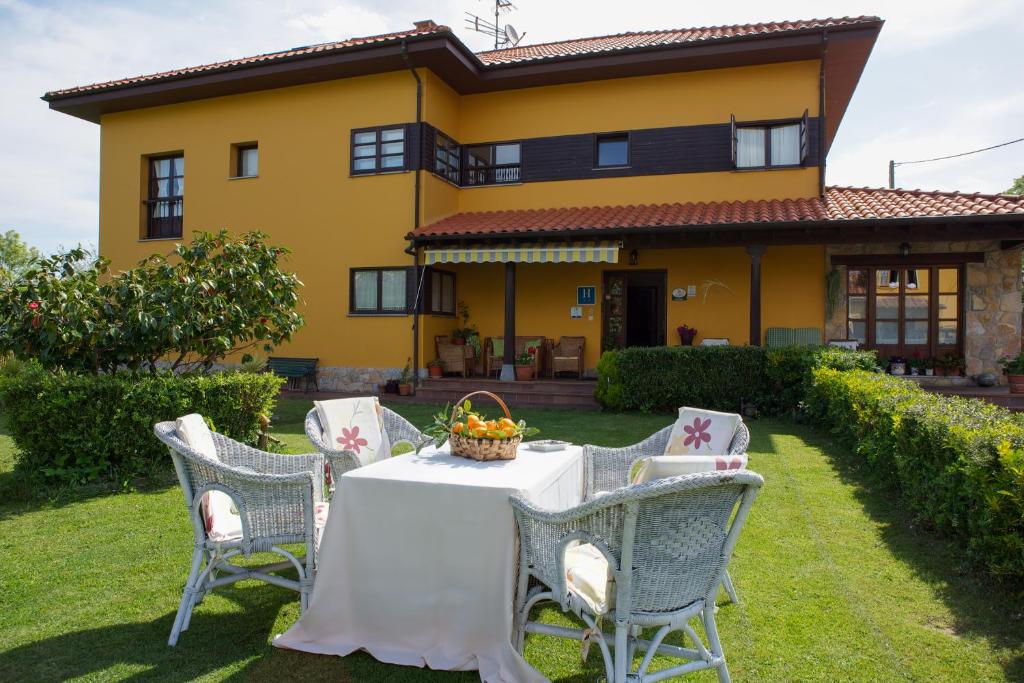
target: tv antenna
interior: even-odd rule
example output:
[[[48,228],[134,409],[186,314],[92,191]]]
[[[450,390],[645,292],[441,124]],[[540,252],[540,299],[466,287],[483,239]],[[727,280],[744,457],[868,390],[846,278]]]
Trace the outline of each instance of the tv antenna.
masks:
[[[466,26],[472,30],[494,38],[494,49],[505,47],[516,47],[525,36],[525,32],[521,34],[510,24],[501,25],[501,14],[509,13],[517,7],[509,0],[493,0],[494,10],[494,18],[493,22],[467,11]]]

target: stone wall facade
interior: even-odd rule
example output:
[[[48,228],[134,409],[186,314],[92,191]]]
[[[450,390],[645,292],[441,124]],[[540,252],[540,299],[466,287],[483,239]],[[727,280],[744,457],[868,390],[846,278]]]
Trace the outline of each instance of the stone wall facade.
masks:
[[[321,391],[348,393],[373,394],[377,393],[377,386],[384,383],[390,379],[398,379],[401,374],[401,368],[373,368],[351,367],[319,366],[318,371],[318,384]]]
[[[998,361],[1004,357],[1018,354],[1021,350],[1022,303],[1021,296],[1021,253],[1019,249],[1002,250],[998,241],[911,243],[911,253],[985,252],[984,263],[966,263],[963,319],[966,374],[972,376],[982,372],[992,372],[1005,383]],[[838,302],[826,323],[826,339],[846,339],[846,266],[837,266],[840,282]],[[884,244],[867,244],[828,245],[826,252],[828,257],[839,254],[894,254],[899,252],[899,243]]]

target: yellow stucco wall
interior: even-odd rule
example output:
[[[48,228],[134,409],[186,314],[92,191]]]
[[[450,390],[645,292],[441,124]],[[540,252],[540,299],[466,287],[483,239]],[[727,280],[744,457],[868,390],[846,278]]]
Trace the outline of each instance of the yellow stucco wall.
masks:
[[[145,186],[144,157],[183,150],[185,157],[184,238],[194,230],[262,230],[294,252],[288,264],[304,282],[302,312],[308,324],[280,354],[319,357],[323,366],[400,367],[411,354],[411,320],[407,317],[349,317],[349,268],[410,265],[404,237],[412,227],[414,172],[350,178],[350,129],[415,121],[415,82],[407,70],[390,73],[279,89],[105,115],[101,123],[100,251],[116,269],[130,267],[149,253],[170,251],[173,241],[141,241],[141,203]],[[465,142],[728,121],[800,116],[805,108],[817,115],[817,63],[797,63],[613,80],[460,97],[431,72],[424,70],[423,120]],[[688,174],[534,183],[513,186],[461,189],[421,171],[421,217],[424,224],[459,211],[814,196],[817,190],[817,168],[780,171]],[[749,261],[741,249],[643,251],[640,268],[668,268],[669,288],[719,279],[731,288],[711,290],[706,301],[668,304],[669,343],[677,343],[674,328],[685,321],[710,336],[727,336],[741,343],[747,336]],[[601,285],[601,267],[575,265],[520,267],[518,330],[550,337],[580,333],[588,337],[587,367],[596,364],[600,333],[599,306],[592,320],[568,320],[577,284]],[[765,325],[821,326],[823,258],[819,248],[794,248],[783,262],[771,248],[765,262]],[[500,266],[458,266],[457,297],[470,303],[474,320],[486,336],[500,333],[503,283]],[[229,180],[231,144],[258,140],[260,177]],[[455,325],[453,318],[422,316],[421,360],[433,358],[433,335],[447,333]]]

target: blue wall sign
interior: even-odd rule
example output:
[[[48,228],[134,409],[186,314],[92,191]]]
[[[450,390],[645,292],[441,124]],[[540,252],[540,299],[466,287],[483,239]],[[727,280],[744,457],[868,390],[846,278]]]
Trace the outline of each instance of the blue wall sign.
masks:
[[[577,305],[596,305],[596,286],[577,286]]]

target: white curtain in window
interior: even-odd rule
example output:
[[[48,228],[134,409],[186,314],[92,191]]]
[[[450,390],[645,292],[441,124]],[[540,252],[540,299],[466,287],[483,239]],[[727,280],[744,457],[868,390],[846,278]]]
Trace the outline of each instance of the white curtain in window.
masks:
[[[765,130],[761,128],[737,128],[737,138],[736,161],[737,168],[752,167],[761,167],[765,166],[764,143]]]
[[[357,271],[354,278],[355,296],[355,308],[358,310],[375,310],[377,306],[377,279],[378,273],[375,271]]]
[[[404,311],[406,307],[406,272],[403,270],[386,270],[382,272],[382,308],[386,310],[399,311]]]
[[[800,127],[798,123],[793,125],[778,126],[771,128],[771,166],[797,165],[801,162],[799,156],[800,148]]]

